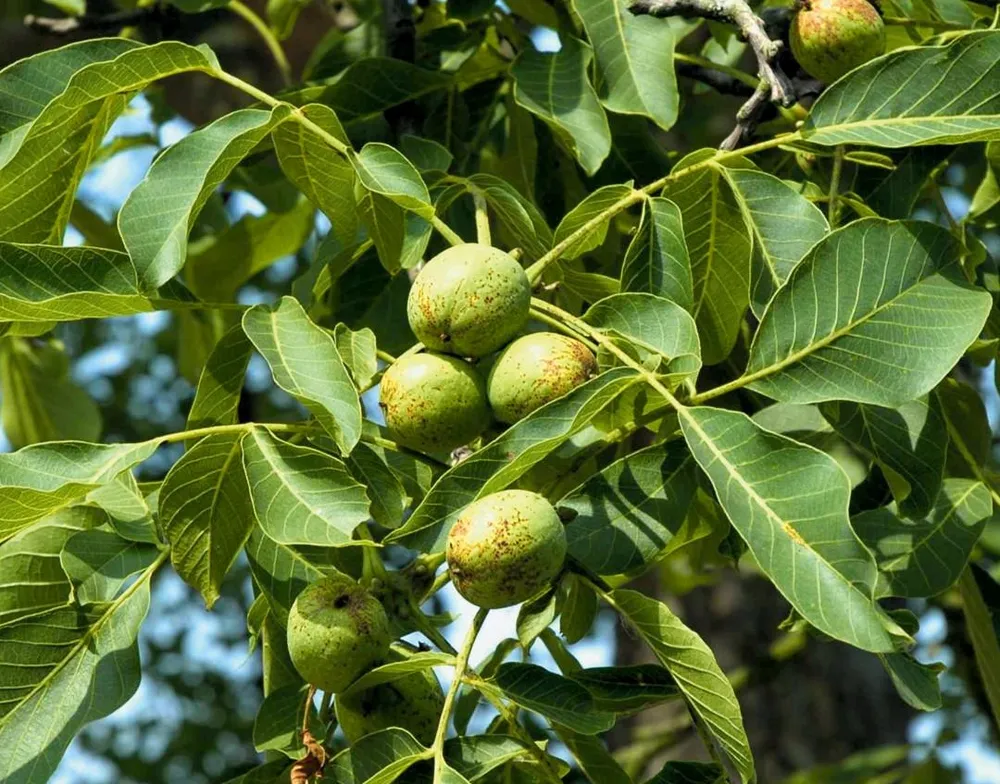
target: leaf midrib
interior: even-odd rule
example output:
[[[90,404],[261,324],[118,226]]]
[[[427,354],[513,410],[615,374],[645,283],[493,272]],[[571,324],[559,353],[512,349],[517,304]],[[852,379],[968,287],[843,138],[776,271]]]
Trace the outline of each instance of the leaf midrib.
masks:
[[[49,687],[51,681],[61,672],[83,647],[88,645],[105,624],[143,584],[147,582],[155,571],[159,568],[169,555],[169,550],[163,550],[152,564],[144,570],[141,576],[119,597],[107,607],[106,611],[92,624],[73,647],[59,663],[37,684],[32,689],[10,712],[0,719],[0,728],[6,726],[10,717],[13,716],[41,690]]]
[[[785,369],[787,367],[800,361],[819,350],[829,345],[838,339],[849,334],[855,329],[894,304],[931,278],[941,273],[950,264],[943,267],[934,269],[930,274],[917,280],[915,284],[902,290],[897,294],[871,310],[867,313],[837,329],[813,343],[808,344],[777,362],[741,377],[742,384],[747,385]],[[753,357],[753,345],[750,352]],[[774,305],[774,298],[769,305]],[[759,330],[754,342],[760,334]]]

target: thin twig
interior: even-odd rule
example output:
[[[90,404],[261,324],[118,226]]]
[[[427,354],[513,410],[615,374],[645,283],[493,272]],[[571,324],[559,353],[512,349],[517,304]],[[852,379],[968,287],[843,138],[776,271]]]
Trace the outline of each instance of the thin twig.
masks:
[[[759,85],[737,115],[737,126],[720,148],[731,151],[752,134],[768,101],[784,108],[795,103],[796,95],[791,79],[785,74],[778,63],[778,57],[783,45],[780,40],[772,40],[768,35],[763,22],[744,0],[630,0],[629,11],[637,15],[649,15],[660,18],[674,16],[703,18],[734,25],[753,50],[758,64]]]
[[[230,0],[227,7],[235,14],[239,16],[252,26],[267,47],[273,58],[286,87],[292,84],[292,70],[280,42],[265,22],[251,9],[239,0]]]

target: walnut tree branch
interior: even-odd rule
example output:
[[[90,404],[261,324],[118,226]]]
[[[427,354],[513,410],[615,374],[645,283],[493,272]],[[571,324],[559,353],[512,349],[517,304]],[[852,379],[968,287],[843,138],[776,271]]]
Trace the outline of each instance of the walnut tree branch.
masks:
[[[736,128],[723,144],[722,149],[733,149],[751,133],[768,101],[781,106],[789,106],[795,102],[796,94],[792,82],[776,62],[783,45],[780,40],[772,40],[768,35],[763,22],[753,11],[745,0],[627,0],[629,11],[637,15],[649,15],[660,18],[672,16],[699,17],[734,25],[753,50],[758,64],[758,76],[762,83],[738,113]]]

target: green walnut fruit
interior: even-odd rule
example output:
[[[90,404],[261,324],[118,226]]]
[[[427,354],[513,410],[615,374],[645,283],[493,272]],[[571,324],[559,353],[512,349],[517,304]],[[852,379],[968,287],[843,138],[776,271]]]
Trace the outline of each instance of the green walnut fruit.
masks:
[[[288,648],[294,666],[307,682],[326,692],[336,693],[343,690],[360,675],[386,657],[391,642],[388,618],[380,602],[365,588],[346,575],[336,575],[323,578],[308,586],[298,595],[289,613],[287,627]]]
[[[381,383],[380,400],[389,433],[398,444],[423,452],[450,451],[471,441],[485,430],[491,420],[483,379],[476,369],[461,359],[431,352],[425,352],[400,358],[384,374]]]
[[[867,0],[800,0],[800,9],[793,20],[790,33],[791,48],[795,58],[807,73],[825,83],[832,83],[849,71],[884,53],[886,45],[884,23],[876,9]]]
[[[528,319],[531,294],[531,285],[523,268],[512,256],[500,250],[484,245],[469,243],[449,248],[435,257],[424,266],[411,287],[407,304],[407,313],[410,326],[416,336],[427,348],[467,357],[482,357],[500,348],[521,331]]]
[[[523,490],[508,490],[489,495],[469,505],[454,523],[447,540],[446,555],[453,584],[461,595],[477,606],[490,609],[510,606],[522,602],[543,590],[561,571],[566,555],[567,543],[563,524],[553,506],[543,496]]]
[[[428,669],[357,692],[336,696],[336,713],[338,722],[349,742],[353,744],[366,735],[391,727],[399,727],[409,731],[419,742],[427,746],[433,742],[440,716],[444,706],[444,697],[439,683],[432,670]],[[389,661],[397,661],[403,658],[399,653],[391,652]]]
[[[487,396],[495,418],[507,424],[514,423],[541,406],[567,393],[590,378],[597,370],[596,359],[590,350],[580,341],[555,333],[542,332],[527,335],[516,340],[501,352],[494,364],[487,382]]]

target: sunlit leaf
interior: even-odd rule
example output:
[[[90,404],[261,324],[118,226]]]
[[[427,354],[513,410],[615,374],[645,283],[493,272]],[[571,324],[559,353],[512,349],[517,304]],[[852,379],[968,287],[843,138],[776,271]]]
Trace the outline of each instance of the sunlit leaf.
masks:
[[[593,56],[589,46],[575,38],[564,34],[561,49],[554,53],[542,53],[529,49],[524,50],[511,69],[514,82],[514,97],[519,104],[545,122],[552,130],[556,137],[576,159],[587,174],[593,174],[598,170],[610,151],[611,139],[607,118],[586,73]]]
[[[638,451],[611,464],[560,501],[559,505],[576,511],[578,515],[566,528],[570,554],[596,573],[608,575],[628,572],[650,563],[677,548],[708,534],[710,529],[689,521],[686,512],[695,488],[695,467],[687,452],[676,443],[671,446],[657,445]]]
[[[610,600],[615,608],[651,648],[659,661],[672,675],[692,710],[698,715],[739,773],[742,781],[747,783],[755,780],[754,760],[744,728],[741,710],[732,687],[707,645],[662,603],[634,591],[619,589],[610,594]]]
[[[674,37],[670,26],[650,16],[634,16],[623,3],[609,3],[602,0],[573,0],[573,7],[582,19],[588,38],[594,46],[599,76],[597,87],[603,104],[609,111],[646,116],[666,131],[676,122],[679,100],[673,58]]]
[[[165,534],[171,545],[170,556],[174,568],[182,578],[201,593],[207,606],[211,607],[218,597],[222,582],[248,536],[254,519],[242,462],[240,432],[209,435],[195,444],[175,463],[163,481],[159,501],[160,520]]]
[[[270,538],[281,544],[310,544],[320,546],[336,546],[350,542],[354,529],[369,517],[369,505],[364,486],[354,480],[343,463],[336,458],[312,448],[281,441],[264,428],[254,427],[242,441],[243,460],[254,514],[259,525]]]
[[[606,372],[582,385],[567,395],[542,407],[510,428],[488,445],[443,474],[403,526],[390,534],[386,541],[397,541],[409,547],[427,552],[443,552],[448,532],[464,506],[480,497],[505,488],[550,453],[569,436],[581,429],[615,397],[636,381],[637,377],[631,369],[617,368]]]
[[[981,331],[992,301],[988,293],[974,289],[965,281],[959,265],[961,250],[948,231],[929,223],[862,219],[831,233],[808,253],[770,303],[753,341],[747,372],[754,380],[750,388],[780,401],[804,403],[840,399],[891,407],[900,405],[930,391],[953,366]]]
[[[852,143],[884,147],[899,147],[938,143],[958,143],[1000,139],[1000,78],[1000,31],[990,30],[966,33],[942,46],[924,46],[899,49],[856,69],[827,89],[813,107],[802,129],[803,134],[810,142],[828,145]]]
[[[540,714],[552,721],[584,734],[593,735],[609,729],[614,723],[615,715],[597,709],[589,692],[577,683],[534,664],[506,663],[500,666],[492,679],[506,696],[522,707]]]
[[[967,563],[972,550],[993,510],[992,500],[988,489],[981,482],[949,477],[941,487],[941,491],[927,517],[921,520],[901,519],[885,508],[868,511],[854,517],[851,523],[860,538],[874,554],[879,567],[878,594],[885,596],[928,597],[941,593],[956,582]]]
[[[146,289],[158,287],[175,275],[183,265],[186,257],[188,234],[202,207],[216,188],[251,150],[288,116],[288,107],[280,107],[270,112],[256,109],[237,110],[190,134],[163,152],[148,170],[145,177],[129,196],[119,212],[118,224],[121,235],[135,266],[141,286]]]
[[[344,454],[348,454],[361,436],[361,407],[354,385],[330,334],[313,323],[296,300],[286,296],[275,307],[255,306],[243,315],[243,326],[247,335],[270,366],[276,384],[295,397],[313,413]]]
[[[685,240],[680,208],[668,199],[655,197],[644,201],[642,219],[624,257],[621,274],[621,284],[623,291],[649,293],[672,301],[690,311],[693,306],[693,290],[691,265]]]
[[[802,616],[824,633],[863,649],[878,652],[892,651],[894,644],[889,630],[894,626],[872,599],[875,565],[870,553],[862,546],[851,529],[847,514],[850,492],[848,477],[833,459],[818,450],[763,429],[742,413],[706,407],[686,409],[680,417],[684,435],[696,461],[709,477],[727,517],[748,546],[761,569]]]
[[[67,542],[60,556],[61,564],[73,587],[73,597],[76,603],[84,605],[114,600],[118,592],[131,576],[144,570],[151,565],[158,555],[158,548],[151,544],[129,541],[110,531],[100,530],[83,530],[72,536]]]

